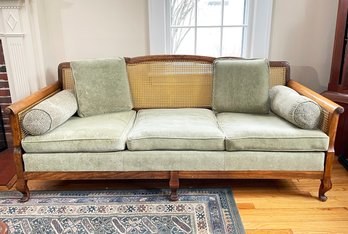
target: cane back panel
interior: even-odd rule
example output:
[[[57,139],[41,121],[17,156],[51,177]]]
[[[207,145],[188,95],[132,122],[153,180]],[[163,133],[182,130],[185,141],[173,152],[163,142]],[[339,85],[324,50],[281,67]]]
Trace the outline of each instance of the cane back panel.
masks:
[[[160,59],[152,55],[147,57],[143,57],[131,59],[126,59],[128,76],[135,109],[154,108],[176,108],[201,107],[210,108],[212,99],[212,79],[213,65],[214,58],[204,57],[206,59],[198,59],[198,56],[185,56],[184,58],[173,56],[165,56]],[[277,85],[285,85],[289,76],[289,72],[287,63],[279,62],[270,62],[270,87]],[[61,67],[60,75],[60,79],[62,83],[63,89],[73,89],[74,85],[71,68],[68,63]]]

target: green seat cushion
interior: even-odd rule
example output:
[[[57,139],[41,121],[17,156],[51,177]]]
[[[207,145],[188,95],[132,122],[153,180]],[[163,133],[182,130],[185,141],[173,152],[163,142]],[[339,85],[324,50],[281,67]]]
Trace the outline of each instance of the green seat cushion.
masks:
[[[131,110],[133,107],[129,85],[125,61],[124,58],[118,58],[116,59],[102,59],[78,61],[71,62],[72,71],[75,84],[75,88],[78,105],[78,114],[80,117],[84,117],[103,114],[106,113],[118,112]]]
[[[158,109],[140,110],[137,115],[134,125],[128,137],[127,144],[129,150],[197,150],[224,150],[224,136],[218,126],[216,118],[214,114],[211,110],[205,109],[183,108],[185,109]]]
[[[56,128],[68,120],[72,116],[76,113],[77,109],[77,102],[74,93],[70,90],[63,90],[48,98],[38,104],[28,111],[24,116],[21,122],[22,127],[25,132],[30,135],[41,135],[46,133]]]
[[[217,118],[220,126],[226,136],[226,150],[230,151],[243,150],[274,151],[325,151],[328,149],[329,137],[323,132],[319,130],[308,130],[299,128],[272,113],[265,115],[234,113],[218,113]]]
[[[82,118],[73,116],[65,123],[54,130],[46,134],[38,136],[27,136],[22,141],[22,147],[27,152],[39,153],[40,152],[100,152],[124,150],[127,136],[133,124],[136,113],[135,111],[127,111],[125,112],[113,113],[88,117]]]
[[[278,85],[270,89],[271,109],[274,113],[301,128],[308,129],[317,129],[321,118],[321,108],[319,104],[310,99],[306,97],[301,95],[294,90],[286,86]]]
[[[227,59],[218,59],[214,62],[212,106],[216,112],[229,112],[252,113],[258,113],[260,114],[269,113],[270,108],[269,99],[269,65],[268,60],[264,59],[245,60]]]

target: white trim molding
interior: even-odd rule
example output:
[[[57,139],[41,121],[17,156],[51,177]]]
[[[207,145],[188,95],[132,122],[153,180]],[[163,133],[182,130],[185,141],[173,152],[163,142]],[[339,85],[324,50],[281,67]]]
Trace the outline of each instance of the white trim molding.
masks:
[[[21,0],[1,0],[0,3],[0,9],[20,9],[22,7],[23,3],[23,1]]]
[[[166,42],[167,44],[166,33],[166,5],[164,0],[149,0],[148,3],[149,26],[149,32],[150,50],[150,54],[163,54],[167,53],[165,51],[167,47]]]
[[[249,38],[248,43],[249,45],[247,50],[245,56],[249,58],[269,58],[270,39],[271,35],[272,17],[273,5],[273,0],[264,0],[260,1],[256,0],[249,0],[250,8],[249,20],[250,24]]]
[[[0,38],[2,41],[3,48],[11,97],[12,101],[15,102],[27,96],[36,91],[40,88],[46,85],[44,74],[43,63],[42,57],[39,56],[42,50],[41,45],[38,46],[37,39],[32,34],[33,28],[38,27],[38,23],[31,13],[31,2],[36,2],[33,0],[6,0],[4,1],[0,1],[0,16],[1,20],[0,27]]]

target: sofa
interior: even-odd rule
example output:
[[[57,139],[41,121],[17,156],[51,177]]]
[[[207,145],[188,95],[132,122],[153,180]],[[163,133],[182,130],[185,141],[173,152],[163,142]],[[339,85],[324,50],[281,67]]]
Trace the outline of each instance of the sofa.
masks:
[[[58,68],[58,81],[9,106],[6,111],[10,118],[13,137],[14,155],[17,171],[16,189],[22,193],[21,203],[30,199],[30,191],[27,184],[28,180],[74,180],[165,179],[169,180],[170,200],[178,200],[179,181],[183,179],[293,179],[304,178],[321,180],[318,197],[322,202],[327,200],[325,193],[332,188],[331,175],[333,161],[335,156],[334,147],[335,137],[339,114],[343,112],[343,108],[290,78],[290,68],[288,62],[261,60],[261,71],[248,66],[250,60],[238,58],[219,58],[183,55],[161,55],[159,56],[146,56],[123,59],[125,68],[122,72],[116,71],[118,77],[126,77],[127,85],[109,85],[99,78],[112,76],[102,68],[71,62],[61,63]],[[58,124],[51,119],[48,128],[56,125],[54,129],[33,136],[29,134],[23,122],[35,108],[46,101],[50,100],[48,108],[76,105],[69,104],[71,95],[64,101],[59,101],[58,95],[64,90],[72,90],[78,101],[86,97],[89,102],[81,103],[62,122]],[[303,111],[289,106],[287,102],[291,95],[297,95],[318,110],[320,117],[317,116],[314,125],[307,129],[288,118],[277,114],[287,108],[293,114]],[[240,72],[235,72],[236,61],[248,63]],[[77,80],[84,76],[90,76],[89,89],[83,86],[84,79]],[[109,106],[109,102],[114,102],[121,107],[115,112]],[[282,98],[271,100],[283,89],[287,89]],[[306,126],[307,116],[299,114]],[[257,87],[268,87],[260,93]],[[258,79],[260,71],[266,79]],[[229,86],[237,87],[231,92]],[[34,116],[31,121],[38,122]],[[275,86],[277,91],[270,92]],[[232,77],[228,84],[224,83]],[[40,128],[44,124],[39,121]]]

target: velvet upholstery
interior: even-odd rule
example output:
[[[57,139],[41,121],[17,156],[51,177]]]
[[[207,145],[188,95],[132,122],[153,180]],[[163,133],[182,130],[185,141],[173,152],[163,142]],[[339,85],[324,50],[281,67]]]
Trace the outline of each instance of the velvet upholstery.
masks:
[[[75,85],[76,94],[78,103],[78,113],[80,117],[84,117],[103,114],[106,113],[118,112],[131,110],[133,107],[125,63],[124,58],[118,58],[116,59],[103,59],[91,60],[75,61],[71,62],[72,69]]]
[[[226,150],[229,151],[245,150],[266,151],[326,151],[328,148],[329,138],[325,133],[320,130],[307,130],[299,128],[272,113],[265,115],[234,113],[219,113],[217,116],[218,122],[226,137]]]
[[[229,170],[263,170],[286,171],[323,171],[324,159],[326,155],[322,152],[273,152],[251,151],[234,151],[230,152],[224,151],[163,151],[159,150],[155,151],[127,151],[96,153],[28,153],[23,155],[24,162],[26,171],[165,171],[172,170],[176,171],[185,170],[199,171],[210,170],[222,171]]]
[[[243,60],[227,59],[218,59],[214,61],[213,84],[213,93],[212,108],[217,112],[230,112],[253,113],[257,113],[261,114],[268,113],[270,109],[269,98],[269,62],[265,59]]]
[[[65,123],[49,133],[39,136],[27,136],[22,141],[22,147],[27,152],[94,152],[115,151],[124,150],[127,136],[133,124],[136,113],[135,111],[128,111],[124,112],[113,113],[88,117],[83,118],[79,117],[72,117]]]
[[[216,118],[213,112],[207,109],[193,108],[185,108],[181,109],[156,109],[140,110],[137,115],[133,128],[128,137],[127,144],[129,150],[205,150],[224,150],[224,136],[218,126]]]
[[[41,135],[46,133],[56,128],[68,120],[71,116],[75,114],[77,110],[77,102],[74,93],[70,90],[63,90],[43,101],[29,110],[24,116],[21,122],[22,127],[25,132],[30,135]]]
[[[297,93],[296,91],[288,87],[279,85],[272,88],[270,90],[271,110],[278,115],[283,118],[297,126],[304,129],[313,129],[318,128],[321,116],[321,107],[317,103],[310,99]]]

